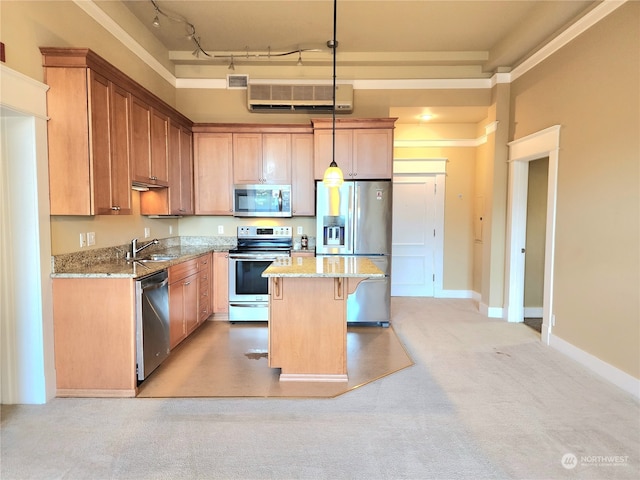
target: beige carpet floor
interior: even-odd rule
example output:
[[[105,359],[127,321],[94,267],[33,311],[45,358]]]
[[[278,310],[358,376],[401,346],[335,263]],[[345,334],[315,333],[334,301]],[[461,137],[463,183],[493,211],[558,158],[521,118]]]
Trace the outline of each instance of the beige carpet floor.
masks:
[[[267,325],[260,323],[232,324],[220,321],[208,321],[172,352],[169,358],[140,385],[138,397],[294,397],[334,397],[414,364],[392,328],[370,327],[349,327],[347,335],[347,358],[348,382],[279,382],[279,369],[268,368],[267,360]]]

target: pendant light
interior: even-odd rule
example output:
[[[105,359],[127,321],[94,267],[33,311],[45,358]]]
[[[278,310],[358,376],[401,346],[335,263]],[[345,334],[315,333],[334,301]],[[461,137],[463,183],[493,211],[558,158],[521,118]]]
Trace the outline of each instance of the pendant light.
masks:
[[[333,103],[332,107],[332,160],[329,166],[324,173],[323,180],[324,185],[328,187],[340,187],[344,181],[343,172],[338,166],[335,160],[336,154],[335,140],[336,128],[336,116],[335,112],[336,108],[336,49],[338,45],[336,38],[337,16],[337,0],[334,0],[333,31],[333,40],[327,41],[327,46],[333,50],[333,95],[332,99]]]

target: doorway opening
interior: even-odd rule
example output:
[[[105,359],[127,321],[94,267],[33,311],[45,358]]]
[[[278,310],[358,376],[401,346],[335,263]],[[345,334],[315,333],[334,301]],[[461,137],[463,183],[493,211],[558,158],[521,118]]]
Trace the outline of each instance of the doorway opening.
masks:
[[[506,319],[510,322],[524,322],[525,261],[527,220],[527,204],[529,165],[531,161],[548,158],[548,167],[545,218],[544,251],[544,272],[543,276],[541,340],[548,345],[553,325],[553,285],[557,176],[559,154],[560,126],[556,125],[509,143],[509,167],[507,221],[507,242],[505,282],[505,305]]]

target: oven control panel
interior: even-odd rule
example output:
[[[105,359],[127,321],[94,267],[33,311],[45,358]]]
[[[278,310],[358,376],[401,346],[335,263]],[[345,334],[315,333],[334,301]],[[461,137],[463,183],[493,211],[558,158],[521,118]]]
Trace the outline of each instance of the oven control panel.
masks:
[[[255,238],[268,237],[272,238],[277,237],[283,237],[288,238],[292,237],[292,227],[288,226],[262,227],[263,226],[239,226],[237,229],[237,237],[251,237]]]

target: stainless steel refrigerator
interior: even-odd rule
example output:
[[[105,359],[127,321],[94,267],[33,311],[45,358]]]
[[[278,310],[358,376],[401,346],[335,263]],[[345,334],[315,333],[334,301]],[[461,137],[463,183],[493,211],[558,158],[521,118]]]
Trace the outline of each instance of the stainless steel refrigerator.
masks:
[[[345,181],[341,188],[326,188],[322,182],[316,183],[316,216],[317,220],[316,239],[316,256],[333,255],[364,256],[371,259],[385,274],[385,279],[365,279],[347,299],[347,323],[352,324],[375,324],[388,327],[390,320],[390,287],[392,223],[392,182],[389,180],[375,181]]]

